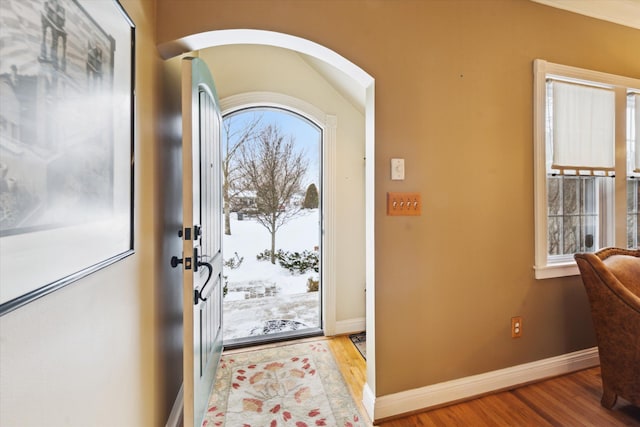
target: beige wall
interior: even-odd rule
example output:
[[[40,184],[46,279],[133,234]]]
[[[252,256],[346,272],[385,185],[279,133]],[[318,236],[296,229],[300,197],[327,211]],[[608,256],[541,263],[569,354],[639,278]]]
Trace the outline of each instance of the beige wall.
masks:
[[[537,281],[533,278],[532,82],[531,71],[533,58],[640,78],[640,31],[598,21],[523,0],[433,1],[387,1],[261,0],[229,1],[159,0],[156,18],[154,0],[121,0],[137,26],[137,64],[135,236],[135,255],[0,318],[0,426],[52,425],[163,426],[181,376],[170,364],[167,346],[175,345],[162,325],[166,301],[159,276],[166,259],[160,249],[163,231],[161,182],[169,172],[160,170],[158,106],[162,89],[159,76],[163,63],[157,56],[155,44],[202,31],[225,28],[253,28],[280,31],[318,42],[357,64],[376,78],[376,229],[377,395],[382,395],[569,352],[595,345],[586,300],[578,278]],[[419,218],[386,218],[385,193],[398,190],[422,191],[425,213]],[[390,156],[407,158],[407,180],[393,183],[387,177]],[[518,340],[509,339],[509,317],[518,314],[524,317],[524,337]]]
[[[521,0],[392,1],[372,0],[335,2],[280,0],[212,1],[160,0],[158,6],[158,43],[200,32],[218,29],[247,28],[277,31],[309,39],[333,50],[360,66],[376,80],[376,381],[376,392],[379,396],[592,347],[595,343],[586,299],[579,277],[538,281],[533,276],[532,61],[538,59],[640,78],[640,58],[635,50],[640,44],[640,31]],[[386,191],[421,191],[425,210],[420,218],[390,218],[385,215]],[[405,182],[389,181],[389,158],[405,157],[407,174]],[[510,338],[510,316],[524,316],[524,336],[516,341]]]
[[[161,92],[157,73],[162,62],[158,57],[155,46],[155,2],[148,0],[123,0],[122,3],[136,25],[137,57],[137,85],[135,160],[135,254],[64,288],[16,310],[0,318],[0,426],[79,426],[132,427],[164,425],[178,389],[167,390],[167,383],[180,384],[182,375],[166,375],[167,368],[162,349],[164,338],[159,326],[160,313],[158,300],[161,290],[157,287],[158,239],[161,222],[156,214],[159,187],[156,180],[157,134],[156,106]]]
[[[337,116],[335,186],[337,191],[336,200],[336,321],[362,320],[365,316],[364,187],[364,116],[343,97],[297,53],[281,48],[251,45],[236,45],[205,49],[199,52],[199,57],[205,61],[213,74],[220,99],[247,92],[268,91],[291,96],[311,104],[325,113]]]

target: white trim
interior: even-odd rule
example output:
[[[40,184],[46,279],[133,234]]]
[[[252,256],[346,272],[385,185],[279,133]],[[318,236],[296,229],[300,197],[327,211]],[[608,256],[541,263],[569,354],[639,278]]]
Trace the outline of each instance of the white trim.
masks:
[[[359,67],[335,52],[327,48],[309,40],[286,34],[271,31],[243,29],[232,29],[228,30],[216,30],[190,35],[177,40],[163,43],[158,46],[158,51],[165,60],[185,53],[213,46],[250,44],[274,46],[294,50],[314,57],[340,70],[355,80],[357,84],[365,88],[373,84],[373,78]]]
[[[335,328],[335,335],[354,333],[365,331],[366,326],[366,322],[364,317],[356,318],[338,321],[336,321]]]
[[[566,81],[570,81],[580,83],[584,83],[588,85],[593,85],[593,82],[599,83],[602,87],[612,89],[616,87],[621,87],[633,89],[640,89],[640,80],[635,78],[623,76],[597,71],[559,64],[549,62],[536,58],[535,62],[540,69],[545,71],[547,75]]]
[[[362,403],[368,415],[370,420],[373,420],[374,411],[376,399],[374,394],[371,389],[368,382],[366,382],[363,387],[362,398]]]
[[[546,152],[545,113],[546,85],[544,84],[546,76],[546,61],[540,60],[534,60],[534,79],[533,111],[534,167],[534,210],[535,274],[536,280],[553,276],[542,277],[539,273],[548,267],[547,259],[548,255],[548,240],[546,171]]]
[[[277,92],[261,91],[254,91],[229,96],[220,100],[221,109],[223,116],[233,112],[244,108],[259,107],[267,107],[284,108],[295,112],[308,119],[323,129],[326,125],[327,120],[327,116],[324,112],[313,105],[301,99]]]
[[[177,395],[166,423],[164,427],[182,427],[183,406],[184,402],[183,389],[183,384],[181,384],[180,388]]]
[[[370,407],[373,402],[374,408],[372,418],[374,422],[387,418],[416,411],[429,409],[499,391],[592,367],[599,365],[599,360],[597,347],[520,365],[423,387],[383,396],[372,399],[366,384],[363,393],[363,404],[371,417]]]
[[[366,330],[367,334],[366,347],[367,360],[366,367],[366,380],[374,396],[376,392],[376,287],[375,277],[376,275],[375,250],[375,180],[376,176],[375,159],[375,88],[373,81],[366,89],[365,114],[365,246],[366,250],[365,259],[365,277],[366,283],[365,287],[366,293],[365,297],[366,305]]]
[[[322,129],[322,147],[323,151],[322,170],[322,185],[321,189],[322,201],[322,269],[322,314],[324,335],[336,335],[336,309],[336,294],[337,290],[336,275],[336,242],[337,238],[336,229],[336,184],[337,116],[327,114],[308,102],[282,93],[263,91],[257,91],[233,95],[220,100],[221,109],[223,116],[245,108],[260,107],[268,107],[281,108],[296,113],[312,122]]]
[[[323,151],[322,174],[323,178],[322,199],[322,237],[323,241],[322,248],[322,295],[323,299],[322,310],[323,328],[324,334],[330,336],[336,333],[337,278],[336,267],[337,263],[336,248],[337,244],[336,183],[337,155],[337,116],[327,115],[323,135]]]
[[[627,129],[631,130],[631,126],[634,126],[635,134],[635,141],[632,140],[629,148],[628,149],[630,155],[634,151],[634,155],[630,157],[630,161],[633,165],[628,172],[628,176],[638,176],[638,171],[640,171],[640,92],[636,93],[627,94],[633,98],[633,102],[634,116],[630,118]]]
[[[534,267],[535,271],[535,275],[536,279],[545,279],[550,278],[570,276],[579,275],[579,271],[577,265],[574,260],[574,262],[570,262],[561,264],[554,264],[543,266],[538,267]]]

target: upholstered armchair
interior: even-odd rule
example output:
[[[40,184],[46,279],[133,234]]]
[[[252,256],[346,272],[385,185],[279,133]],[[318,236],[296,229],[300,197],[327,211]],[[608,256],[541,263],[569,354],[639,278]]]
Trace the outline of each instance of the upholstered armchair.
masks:
[[[594,253],[575,254],[575,258],[589,299],[599,352],[603,389],[602,405],[607,408],[612,408],[619,396],[640,407],[640,250],[630,250],[614,248],[607,248]]]

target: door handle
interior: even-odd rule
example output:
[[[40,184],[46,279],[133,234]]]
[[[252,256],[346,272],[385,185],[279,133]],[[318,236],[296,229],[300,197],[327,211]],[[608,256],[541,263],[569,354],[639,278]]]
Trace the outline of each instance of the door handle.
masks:
[[[197,305],[199,301],[207,301],[207,298],[203,298],[205,288],[209,282],[213,274],[213,268],[211,264],[207,262],[201,261],[199,259],[198,252],[198,248],[194,248],[194,256],[196,267],[195,265],[194,271],[197,271],[199,266],[200,267],[202,266],[208,268],[208,274],[204,284],[200,290],[194,290],[194,305]]]
[[[209,282],[212,276],[213,272],[213,268],[211,264],[207,262],[198,261],[198,265],[206,267],[208,270],[208,275],[206,280],[204,284],[200,290],[195,289],[194,294],[194,305],[198,304],[199,301],[207,301],[207,298],[203,297],[204,292],[203,292],[205,288]]]

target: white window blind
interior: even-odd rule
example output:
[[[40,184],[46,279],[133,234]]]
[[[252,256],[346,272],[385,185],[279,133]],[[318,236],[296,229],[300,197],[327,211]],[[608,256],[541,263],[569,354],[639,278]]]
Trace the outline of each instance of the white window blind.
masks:
[[[640,172],[640,94],[635,94],[634,98],[635,98],[634,106],[635,114],[635,172]]]
[[[613,172],[615,155],[615,94],[613,90],[559,81],[552,81],[553,102],[552,147],[553,152],[552,161],[552,169],[578,174],[582,171],[597,172]]]

